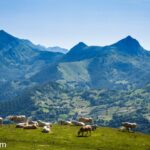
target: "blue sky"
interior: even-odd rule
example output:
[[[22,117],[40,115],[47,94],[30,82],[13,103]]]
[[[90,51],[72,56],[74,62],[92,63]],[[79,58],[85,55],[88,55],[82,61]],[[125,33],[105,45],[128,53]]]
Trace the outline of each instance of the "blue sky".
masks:
[[[108,45],[117,41],[129,35],[130,35],[139,40],[143,47],[150,50],[150,0],[0,0],[0,28],[18,37],[26,39],[30,39],[33,43],[40,44],[47,46],[60,46],[66,48],[70,48],[79,42],[82,41],[89,45]]]

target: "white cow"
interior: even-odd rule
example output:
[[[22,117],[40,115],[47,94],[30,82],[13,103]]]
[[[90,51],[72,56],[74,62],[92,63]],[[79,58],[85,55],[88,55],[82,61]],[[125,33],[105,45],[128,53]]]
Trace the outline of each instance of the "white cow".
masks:
[[[37,129],[38,127],[34,124],[32,125],[27,125],[22,128],[26,129]]]
[[[42,131],[43,133],[47,133],[51,132],[51,127],[49,126],[44,126]]]
[[[28,121],[29,126],[30,125],[34,125],[39,126],[38,122],[37,121],[33,121],[32,120]]]
[[[72,123],[73,122],[69,121],[60,120],[59,123],[61,125],[72,125]]]
[[[39,127],[50,126],[51,126],[53,125],[49,122],[45,122],[40,120],[36,121],[38,122]]]
[[[16,123],[16,128],[23,128],[29,124],[26,123],[18,123],[17,125]]]
[[[77,121],[72,121],[72,124],[76,126],[85,126],[85,123]]]

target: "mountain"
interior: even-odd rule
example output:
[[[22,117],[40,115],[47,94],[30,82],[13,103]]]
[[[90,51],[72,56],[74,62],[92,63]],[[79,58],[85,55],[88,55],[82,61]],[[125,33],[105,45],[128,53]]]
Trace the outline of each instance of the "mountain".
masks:
[[[143,47],[142,47],[138,41],[130,36],[128,36],[124,39],[123,39],[116,43],[111,46],[117,47],[118,51],[131,55],[137,55],[135,56],[139,55],[139,56],[143,54],[143,56],[145,52],[146,54],[146,52]]]
[[[12,98],[13,92],[15,96],[16,90],[18,91],[32,85],[33,84],[35,84],[30,81],[30,78],[42,69],[47,66],[50,66],[56,63],[64,54],[45,51],[41,51],[41,50],[37,48],[39,47],[27,40],[17,38],[5,32],[5,31],[1,30],[0,33],[0,65],[1,69],[0,76],[0,90],[1,88],[0,100],[6,99],[11,96]],[[6,89],[13,89],[7,91]]]
[[[92,58],[96,56],[97,56],[101,49],[101,47],[97,46],[87,46],[85,43],[81,42],[79,43],[72,48],[71,49],[68,53],[64,56],[63,61],[67,62],[71,62],[80,61],[86,59]]]
[[[32,79],[36,82],[40,79],[44,81],[55,81],[72,84],[74,86],[82,88],[84,87],[93,88],[124,89],[130,89],[143,86],[150,81],[149,74],[150,76],[150,52],[144,49],[139,43],[139,42],[130,36],[129,36],[111,45],[102,47],[98,46],[87,46],[85,43],[81,42],[73,47],[60,61],[56,66],[53,66],[53,69],[50,67],[45,68],[35,75]],[[48,77],[46,79],[44,75],[43,79],[41,77],[42,74],[44,74]],[[51,72],[48,70],[54,70]],[[53,78],[53,76],[56,77],[58,78]]]
[[[114,44],[102,47],[98,46],[89,46],[82,42],[79,43],[72,48],[68,53],[64,54],[57,52],[42,51],[40,46],[35,45],[29,41],[20,39],[8,34],[3,29],[0,33],[0,63],[2,71],[0,75],[0,80],[6,86],[10,84],[11,80],[19,80],[18,84],[22,85],[21,81],[25,80],[25,83],[41,84],[46,82],[53,81],[61,83],[66,83],[79,88],[95,88],[122,89],[126,89],[139,88],[143,86],[149,82],[150,69],[150,52],[145,50],[139,43],[137,40],[129,36],[119,41]]]

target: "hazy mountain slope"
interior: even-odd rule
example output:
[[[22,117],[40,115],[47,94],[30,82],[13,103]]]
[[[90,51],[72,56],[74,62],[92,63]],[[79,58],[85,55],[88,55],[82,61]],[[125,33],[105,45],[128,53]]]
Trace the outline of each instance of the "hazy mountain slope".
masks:
[[[57,47],[49,47],[48,46],[47,51],[54,52],[58,52],[66,54],[68,51],[67,49],[56,46]]]
[[[16,92],[20,92],[23,89],[30,86],[34,85],[35,84],[30,81],[30,78],[48,65],[52,65],[58,61],[60,60],[63,55],[62,53],[58,53],[43,51],[41,51],[38,47],[27,40],[23,40],[15,37],[9,34],[2,30],[0,32],[0,66],[1,70],[0,75],[0,90],[1,88],[0,96],[0,100],[10,99],[8,98],[13,96],[13,92],[16,96]],[[5,90],[7,89],[13,89],[11,90]]]
[[[59,53],[55,53],[43,51],[40,51],[36,45],[34,45],[29,41],[16,38],[2,30],[1,32],[0,30],[0,63],[2,71],[0,75],[0,77],[5,77],[8,79],[9,77],[12,78],[16,79],[18,77],[24,77],[24,75],[33,72],[36,72],[40,70],[39,68],[44,66],[48,64],[56,62],[63,54]],[[7,75],[8,76],[5,76],[5,71]]]

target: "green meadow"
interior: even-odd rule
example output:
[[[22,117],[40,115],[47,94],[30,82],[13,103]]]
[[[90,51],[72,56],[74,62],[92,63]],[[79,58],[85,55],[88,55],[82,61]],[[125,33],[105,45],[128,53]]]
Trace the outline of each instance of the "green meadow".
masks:
[[[135,132],[135,133],[122,132],[117,129],[100,127],[95,131],[93,131],[91,136],[81,137],[77,137],[77,133],[80,127],[70,126],[62,126],[54,125],[52,128],[52,133],[46,134],[41,132],[43,128],[41,128],[34,130],[17,129],[14,125],[8,125],[6,126],[0,127],[0,143],[5,143],[7,144],[7,148],[0,148],[0,149],[13,150],[150,150],[150,135],[147,135],[140,133]]]

